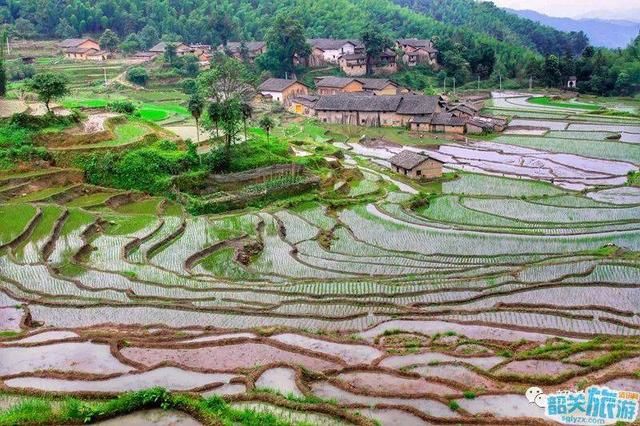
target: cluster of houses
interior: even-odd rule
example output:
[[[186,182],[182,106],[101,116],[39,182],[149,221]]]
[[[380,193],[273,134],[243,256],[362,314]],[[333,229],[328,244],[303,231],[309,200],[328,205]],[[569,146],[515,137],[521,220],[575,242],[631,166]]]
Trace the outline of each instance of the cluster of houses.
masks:
[[[494,117],[480,115],[481,103],[466,102],[450,104],[442,96],[429,96],[413,93],[388,79],[382,78],[340,77],[317,77],[315,93],[306,85],[299,81],[273,78],[267,80],[258,87],[259,94],[265,99],[281,103],[291,112],[315,118],[326,123],[375,127],[383,126],[407,127],[412,131],[418,133],[436,132],[460,134],[470,133],[475,134],[504,131],[506,120]]]
[[[309,39],[308,42],[311,47],[311,53],[309,57],[299,61],[312,68],[322,67],[332,65],[338,65],[347,76],[364,76],[367,71],[367,56],[365,52],[365,46],[360,40],[344,39]],[[437,69],[438,65],[437,58],[438,51],[430,40],[411,38],[396,40],[395,50],[386,49],[377,57],[372,59],[371,68],[373,74],[389,75],[395,73],[398,68],[398,59],[408,66],[412,67],[421,64]]]
[[[312,49],[308,58],[294,58],[298,63],[314,68],[337,66],[348,76],[364,76],[367,72],[367,56],[365,52],[365,46],[361,41],[349,39],[335,39],[320,38],[307,40]],[[372,59],[370,66],[373,74],[388,75],[397,72],[399,61],[411,67],[421,64],[437,69],[439,67],[437,59],[438,52],[431,40],[410,38],[396,40],[394,49],[386,49],[377,57]],[[209,45],[201,44],[173,43],[177,56],[195,55],[203,66],[207,66],[215,50],[224,52],[241,60],[252,62],[267,49],[266,43],[261,41],[247,41],[245,42],[232,42],[213,48]],[[100,49],[99,43],[89,37],[83,39],[67,39],[58,44],[66,58],[77,60],[106,60],[110,54]],[[148,50],[135,53],[132,58],[143,62],[150,61],[165,53],[168,43],[160,42]]]

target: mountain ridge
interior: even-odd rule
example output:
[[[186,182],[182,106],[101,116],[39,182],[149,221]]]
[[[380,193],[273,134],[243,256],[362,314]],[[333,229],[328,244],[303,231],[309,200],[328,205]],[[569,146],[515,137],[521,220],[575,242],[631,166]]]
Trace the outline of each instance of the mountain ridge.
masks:
[[[536,11],[526,9],[522,10],[503,8],[509,12],[519,16],[554,28],[561,31],[582,31],[588,36],[591,43],[595,46],[611,48],[621,48],[625,47],[637,36],[640,31],[640,22],[628,20],[615,19],[583,18],[579,19],[549,16]]]

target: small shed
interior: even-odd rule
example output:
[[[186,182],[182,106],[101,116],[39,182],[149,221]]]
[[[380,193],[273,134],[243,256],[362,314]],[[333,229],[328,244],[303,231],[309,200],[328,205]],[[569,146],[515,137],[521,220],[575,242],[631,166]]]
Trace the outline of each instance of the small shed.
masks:
[[[571,89],[575,89],[577,86],[577,77],[575,76],[570,76],[568,79],[567,84],[567,88]]]
[[[409,122],[410,130],[416,132],[430,132],[431,116],[413,116]]]
[[[389,159],[393,170],[399,173],[414,179],[431,179],[441,177],[443,173],[443,162],[430,156],[425,152],[416,152],[407,150],[403,150]]]
[[[448,133],[465,134],[465,129],[466,119],[459,117],[455,117],[450,113],[434,113],[431,118],[431,124],[430,128],[431,132],[439,132]]]

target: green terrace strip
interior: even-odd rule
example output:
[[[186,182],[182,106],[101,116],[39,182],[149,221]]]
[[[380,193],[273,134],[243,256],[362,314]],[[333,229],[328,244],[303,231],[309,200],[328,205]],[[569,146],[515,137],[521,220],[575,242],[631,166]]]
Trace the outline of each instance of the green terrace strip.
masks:
[[[564,108],[577,109],[581,109],[590,111],[594,111],[603,109],[602,106],[593,104],[577,102],[566,102],[555,100],[545,96],[542,97],[532,97],[528,99],[528,103],[529,102],[536,105],[540,105],[552,107]]]
[[[46,425],[51,424],[86,424],[125,415],[141,410],[160,408],[164,410],[179,410],[194,416],[205,425],[234,424],[241,424],[251,426],[289,426],[293,423],[269,413],[260,413],[250,409],[235,408],[220,397],[215,396],[204,399],[186,395],[174,395],[161,388],[152,388],[147,390],[123,394],[120,397],[103,401],[86,401],[74,398],[59,400],[36,398],[27,399],[7,410],[0,411],[0,425],[9,426],[20,424]]]

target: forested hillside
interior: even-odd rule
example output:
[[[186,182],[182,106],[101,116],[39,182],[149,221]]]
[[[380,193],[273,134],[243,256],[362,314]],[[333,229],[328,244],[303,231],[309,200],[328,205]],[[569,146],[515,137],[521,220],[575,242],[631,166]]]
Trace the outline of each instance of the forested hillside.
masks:
[[[202,0],[175,2],[156,0],[104,0],[96,2],[88,0],[71,0],[62,8],[59,0],[9,0],[5,6],[0,6],[0,16],[5,23],[16,25],[16,31],[25,36],[65,37],[87,33],[97,33],[109,28],[122,35],[139,31],[146,25],[152,26],[162,34],[175,34],[188,41],[217,43],[229,38],[262,38],[270,18],[283,9],[292,12],[303,19],[310,36],[327,37],[354,37],[373,20],[382,24],[395,36],[419,35],[427,37],[447,34],[462,27],[513,44],[526,46],[543,53],[563,53],[568,50],[579,54],[586,45],[586,37],[580,33],[567,34],[508,13],[489,3],[477,3],[471,0],[339,0],[335,1],[285,0],[275,2],[263,0],[226,0],[213,2]],[[406,6],[410,11],[397,6]]]
[[[480,32],[510,43],[522,45],[532,48],[544,54],[563,54],[568,51],[579,55],[588,44],[587,36],[582,32],[563,32],[528,19],[520,17],[497,7],[491,2],[479,2],[471,0],[392,0],[397,4],[407,7],[430,16],[439,21],[457,27],[464,27],[474,31]]]
[[[300,23],[307,37],[359,38],[365,29],[373,28],[391,38],[400,37],[432,38],[439,50],[439,62],[445,66],[438,78],[455,77],[459,85],[478,79],[515,80],[519,86],[533,78],[536,84],[543,84],[549,87],[562,87],[569,76],[577,75],[579,90],[605,95],[636,93],[640,85],[640,63],[637,40],[624,50],[613,51],[588,48],[588,41],[583,33],[564,33],[498,9],[491,3],[468,0],[283,0],[189,0],[183,1],[147,0],[7,0],[0,8],[0,19],[8,28],[13,38],[68,38],[83,35],[99,36],[106,28],[114,31],[120,38],[122,51],[146,50],[160,40],[205,43],[216,45],[232,40],[263,40],[277,16],[285,13]]]

